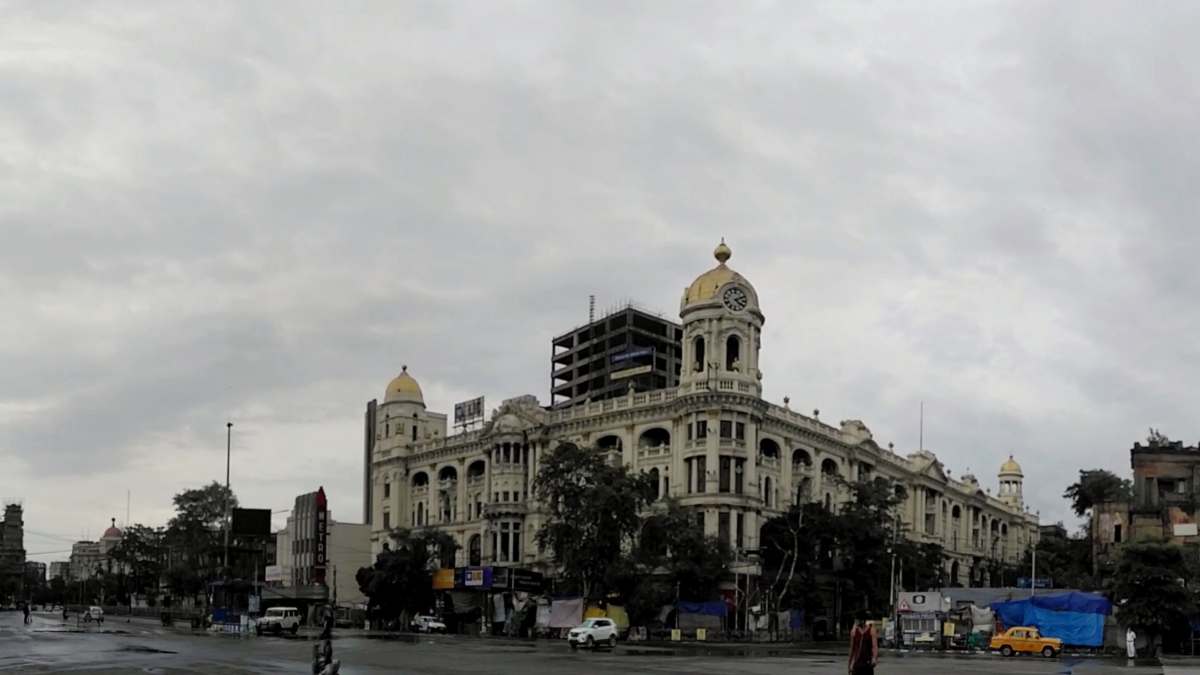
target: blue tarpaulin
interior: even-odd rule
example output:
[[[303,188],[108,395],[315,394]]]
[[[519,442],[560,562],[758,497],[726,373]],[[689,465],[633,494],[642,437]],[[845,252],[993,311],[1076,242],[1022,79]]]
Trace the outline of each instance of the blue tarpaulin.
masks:
[[[686,614],[699,614],[713,616],[724,617],[727,611],[727,607],[724,601],[712,601],[710,602],[679,602],[677,605],[679,612]]]
[[[991,607],[1005,627],[1022,626],[1037,627],[1043,636],[1060,638],[1067,645],[1103,647],[1103,631],[1105,616],[1111,612],[1111,602],[1099,595],[1080,593],[1069,593],[1049,596],[1037,596],[1023,600],[992,603]]]

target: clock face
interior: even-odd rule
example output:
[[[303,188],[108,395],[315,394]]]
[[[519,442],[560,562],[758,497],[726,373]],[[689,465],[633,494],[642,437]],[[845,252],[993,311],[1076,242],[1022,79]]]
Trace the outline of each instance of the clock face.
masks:
[[[748,297],[745,291],[741,287],[733,286],[724,291],[722,298],[724,305],[731,310],[738,311],[745,309],[748,303]]]

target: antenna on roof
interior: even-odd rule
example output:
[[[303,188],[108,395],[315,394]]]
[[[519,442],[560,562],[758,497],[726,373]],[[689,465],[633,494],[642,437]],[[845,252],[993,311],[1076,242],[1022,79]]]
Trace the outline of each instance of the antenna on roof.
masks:
[[[595,295],[589,295],[589,309],[588,318],[589,324],[595,321]]]
[[[920,403],[919,431],[919,450],[922,451],[924,450],[923,441],[923,400]]]

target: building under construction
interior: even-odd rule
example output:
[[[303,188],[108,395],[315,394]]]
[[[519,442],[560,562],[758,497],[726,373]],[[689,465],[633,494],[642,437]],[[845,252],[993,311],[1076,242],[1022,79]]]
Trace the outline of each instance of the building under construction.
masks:
[[[632,388],[636,392],[666,389],[678,386],[682,355],[682,329],[680,324],[631,306],[626,306],[599,319],[554,338],[552,342],[552,365],[551,404],[553,408],[564,408],[589,401],[603,400],[626,394]]]

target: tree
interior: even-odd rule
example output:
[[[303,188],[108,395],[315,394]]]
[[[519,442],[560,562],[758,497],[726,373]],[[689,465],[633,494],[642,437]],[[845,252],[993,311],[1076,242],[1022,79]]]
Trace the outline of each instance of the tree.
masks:
[[[792,506],[786,514],[770,520],[763,527],[760,540],[760,553],[771,596],[779,599],[779,606],[808,607],[824,606],[819,588],[832,585],[835,605],[840,604],[840,598],[850,598],[849,609],[883,610],[890,603],[892,552],[896,555],[899,571],[906,569],[921,586],[932,586],[939,582],[943,556],[940,546],[910,544],[900,534],[896,508],[904,501],[905,493],[902,485],[881,477],[873,480],[842,484],[851,491],[851,499],[833,511],[816,502]]]
[[[226,495],[228,495],[228,507],[231,511],[238,504],[236,495],[215,481],[201,488],[186,490],[173,498],[177,513],[169,522],[163,536],[163,544],[167,550],[166,576],[169,587],[174,594],[194,596],[203,590],[205,582],[220,575],[222,531],[225,521]]]
[[[415,531],[401,528],[389,532],[390,541],[376,558],[373,566],[358,569],[355,578],[361,591],[367,596],[369,610],[374,617],[385,620],[400,619],[401,626],[407,626],[409,615],[432,609],[434,602],[432,576],[442,559],[452,555],[457,548],[453,538],[448,534],[439,530],[425,529]]]
[[[728,574],[732,554],[728,543],[705,535],[703,527],[696,521],[695,512],[681,507],[676,499],[668,499],[664,507],[645,516],[632,553],[614,560],[605,579],[607,589],[619,591],[630,619],[642,624],[650,622],[664,604],[673,604],[677,598],[686,601],[707,601],[719,598],[719,584]]]
[[[1084,590],[1096,590],[1099,584],[1093,573],[1091,541],[1089,536],[1056,537],[1047,536],[1040,538],[1036,546],[1037,558],[1037,573],[1039,578],[1050,578],[1056,587]],[[1022,572],[1028,572],[1032,567],[1032,550],[1026,550],[1021,567]]]
[[[1118,620],[1125,626],[1130,626],[1147,637],[1150,653],[1155,654],[1159,638],[1188,628],[1188,617],[1197,609],[1194,595],[1186,586],[1187,565],[1180,547],[1162,543],[1129,543],[1122,548],[1110,586],[1111,597],[1118,608]]]
[[[1147,441],[1148,445],[1153,446],[1159,446],[1171,444],[1171,440],[1157,429],[1151,427],[1148,432]]]
[[[163,529],[158,529],[134,523],[125,528],[122,539],[112,551],[111,556],[127,573],[127,583],[123,585],[129,594],[145,595],[152,604],[158,590],[159,582],[163,569],[163,541],[165,534]]]
[[[565,587],[577,589],[586,599],[599,599],[615,588],[609,570],[633,545],[642,523],[640,513],[653,497],[655,487],[652,479],[644,474],[631,474],[626,467],[614,463],[601,451],[564,442],[545,458],[534,483],[534,490],[548,512],[546,521],[535,537],[539,545],[549,549],[560,570],[560,579]]]
[[[1064,490],[1063,497],[1071,501],[1073,509],[1077,516],[1083,516],[1096,505],[1107,502],[1130,501],[1132,494],[1132,483],[1127,479],[1121,479],[1111,472],[1101,469],[1079,470],[1079,479]]]

